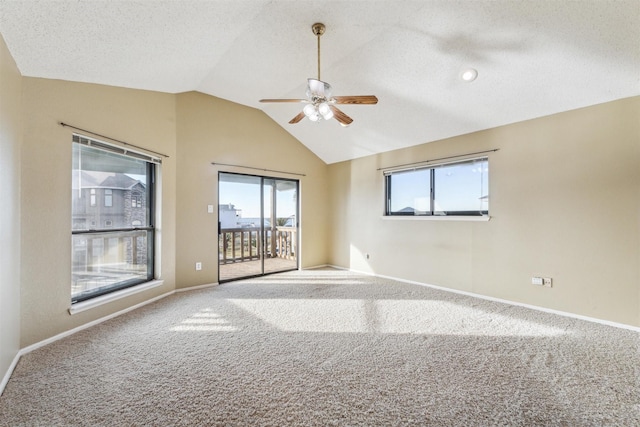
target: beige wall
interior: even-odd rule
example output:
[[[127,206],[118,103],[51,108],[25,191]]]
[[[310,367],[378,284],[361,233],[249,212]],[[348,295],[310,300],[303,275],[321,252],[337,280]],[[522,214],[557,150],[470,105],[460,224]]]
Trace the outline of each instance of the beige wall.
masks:
[[[175,289],[217,282],[217,214],[207,214],[207,204],[217,205],[217,168],[211,165],[213,161],[304,173],[301,179],[302,205],[302,267],[326,264],[327,167],[324,163],[265,115],[257,110],[198,93],[176,95],[46,79],[24,78],[23,100],[25,115],[22,154],[22,188],[22,262],[21,346],[24,347]],[[158,231],[161,241],[161,277],[165,285],[72,316],[67,312],[70,304],[71,249],[70,228],[71,206],[71,129],[60,126],[59,121],[170,155],[162,164],[162,219]],[[229,171],[249,173],[256,172],[240,168],[224,168]],[[196,272],[193,266],[196,261],[203,262],[203,271]]]
[[[22,261],[21,345],[24,347],[174,289],[175,285],[175,214],[176,152],[175,95],[45,79],[23,78],[23,98],[25,118],[22,152]],[[72,316],[67,311],[70,305],[71,261],[71,240],[70,229],[71,207],[71,129],[59,126],[60,121],[167,154],[162,166],[162,220],[158,228],[162,240],[161,257],[161,276],[165,281],[164,285]]]
[[[5,44],[4,40],[0,34],[0,205],[0,245],[0,382],[9,368],[19,349],[20,341],[20,186],[20,173],[21,117],[22,108],[21,101],[22,78],[18,69]]]
[[[635,97],[409,148],[330,165],[331,215],[332,236],[330,262],[339,266],[431,284],[632,325],[640,325],[640,98]],[[383,219],[384,194],[382,173],[377,168],[489,149],[500,149],[490,155],[490,222]],[[531,285],[531,276],[553,277],[552,289]]]
[[[0,287],[2,321],[0,369],[15,355],[18,316],[21,322],[20,343],[23,347],[169,291],[217,281],[217,214],[207,214],[207,204],[217,205],[217,171],[256,173],[250,169],[212,166],[211,161],[302,173],[301,184],[302,267],[310,267],[326,263],[463,290],[634,325],[640,325],[640,124],[640,98],[628,99],[328,166],[260,111],[195,92],[176,95],[42,79],[22,78],[2,43],[1,111],[2,186],[3,200],[13,200],[13,207],[0,213],[4,250],[11,254],[12,268],[3,269]],[[71,130],[57,125],[61,121],[168,154],[162,166],[162,272],[165,285],[73,316],[69,315],[70,239]],[[376,168],[419,160],[499,147],[500,151],[490,155],[491,222],[408,221],[383,219],[383,177]],[[551,290],[530,285],[532,275],[553,276],[554,286]],[[203,262],[203,271],[195,272],[194,262]],[[286,174],[264,173],[271,176],[294,177]]]
[[[217,207],[218,203],[217,184],[218,171],[222,171],[300,179],[301,187],[301,231],[302,235],[301,266],[306,267],[325,264],[327,259],[327,186],[327,165],[261,111],[200,93],[190,92],[177,95],[178,186],[177,259],[178,288],[218,282],[217,247]],[[304,177],[235,167],[213,166],[212,162],[223,163],[305,174]],[[207,205],[214,205],[214,214],[207,214]],[[202,271],[195,271],[195,262],[202,262]]]

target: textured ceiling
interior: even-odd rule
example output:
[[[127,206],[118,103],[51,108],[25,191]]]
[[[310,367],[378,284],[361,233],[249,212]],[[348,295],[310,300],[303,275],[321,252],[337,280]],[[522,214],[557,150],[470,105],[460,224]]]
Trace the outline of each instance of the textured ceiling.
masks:
[[[640,94],[640,0],[620,1],[403,1],[236,0],[228,1],[0,1],[0,30],[23,76],[79,81],[173,93],[195,90],[260,109],[328,163],[414,145]],[[300,104],[258,104],[260,98],[304,98],[307,77],[317,77],[316,40],[310,28],[314,22],[324,22],[328,28],[322,39],[322,79],[332,84],[335,95],[378,95],[379,103],[374,106],[342,106],[355,122],[345,129],[334,120],[315,123],[305,120],[293,126],[286,123],[302,109]],[[477,68],[480,76],[472,84],[461,81],[458,74],[467,67]]]

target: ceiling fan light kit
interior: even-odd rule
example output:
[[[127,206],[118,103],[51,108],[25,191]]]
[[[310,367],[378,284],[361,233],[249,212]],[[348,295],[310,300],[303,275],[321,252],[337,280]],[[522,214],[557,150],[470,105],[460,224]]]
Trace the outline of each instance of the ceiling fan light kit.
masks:
[[[307,104],[299,114],[289,121],[291,125],[299,122],[305,117],[314,122],[335,118],[342,126],[348,126],[354,120],[339,109],[335,104],[357,104],[372,105],[378,102],[377,96],[371,95],[345,96],[332,96],[332,89],[330,84],[320,80],[320,36],[325,33],[326,28],[324,24],[320,23],[314,23],[312,27],[313,34],[317,36],[318,79],[310,78],[308,80],[306,93],[307,99],[263,99],[259,102],[298,102]]]

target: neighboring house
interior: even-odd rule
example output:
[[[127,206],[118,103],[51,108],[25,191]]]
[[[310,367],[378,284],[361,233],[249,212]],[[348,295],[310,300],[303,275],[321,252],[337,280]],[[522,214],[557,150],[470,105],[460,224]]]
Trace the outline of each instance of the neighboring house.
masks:
[[[73,191],[72,200],[72,213],[73,229],[92,229],[127,228],[146,225],[146,187],[142,182],[122,173],[92,172],[74,170],[72,184]]]
[[[397,213],[408,214],[416,214],[416,212],[421,213],[419,214],[424,214],[424,211],[416,211],[413,207],[407,206],[398,211],[397,212]]]
[[[98,230],[141,227],[146,225],[147,205],[145,184],[125,174],[104,172],[74,170],[72,181],[72,230]],[[91,264],[90,259],[100,259],[104,265],[124,261],[128,264],[139,264],[139,260],[145,260],[147,250],[146,239],[128,238],[112,234],[98,234],[80,235],[73,240],[73,257],[74,273],[91,269],[86,266]]]
[[[236,228],[243,227],[240,223],[241,215],[241,209],[236,209],[234,204],[229,203],[227,204],[219,204],[219,215],[220,227],[223,229]]]

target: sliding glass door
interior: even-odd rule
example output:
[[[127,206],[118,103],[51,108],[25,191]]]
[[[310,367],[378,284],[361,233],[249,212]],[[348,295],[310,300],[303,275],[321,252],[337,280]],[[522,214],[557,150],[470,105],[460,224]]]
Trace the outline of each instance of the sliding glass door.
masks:
[[[271,273],[298,269],[298,181],[278,178],[219,172],[219,281],[222,282]]]
[[[263,232],[262,207],[262,178],[256,176],[219,173],[219,281],[231,280],[241,277],[255,276],[262,274],[262,260],[263,248],[262,236]]]

